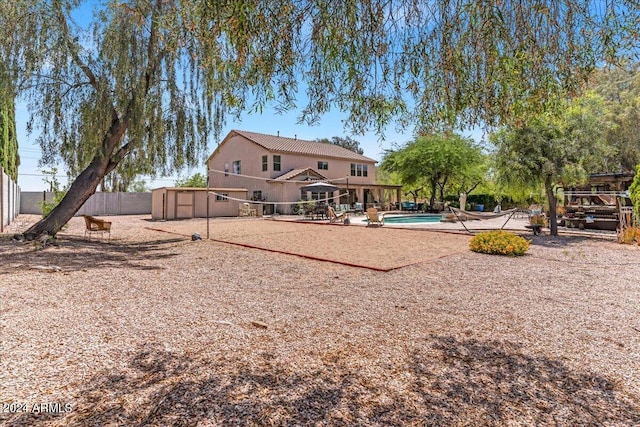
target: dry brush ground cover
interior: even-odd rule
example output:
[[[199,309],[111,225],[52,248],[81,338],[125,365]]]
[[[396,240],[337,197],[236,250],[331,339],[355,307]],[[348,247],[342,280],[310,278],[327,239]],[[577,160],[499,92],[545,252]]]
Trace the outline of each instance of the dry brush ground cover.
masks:
[[[576,238],[537,237],[526,256],[513,259],[462,251],[384,273],[210,241],[191,241],[183,236],[144,229],[150,224],[139,217],[115,217],[112,242],[83,242],[81,222],[75,218],[57,246],[35,251],[32,245],[13,244],[6,238],[0,239],[0,281],[2,290],[0,364],[0,404],[26,403],[27,412],[0,414],[5,425],[430,425],[640,425],[640,323],[638,316],[640,257],[639,248]],[[34,403],[70,403],[69,413],[33,413]],[[416,237],[398,229],[391,239],[406,248],[417,247]],[[307,233],[325,233],[329,227],[317,226],[299,233],[298,239],[314,238]]]
[[[209,237],[214,240],[270,250],[282,253],[295,254],[321,260],[326,260],[387,271],[420,262],[437,258],[466,250],[470,236],[453,233],[437,233],[420,230],[400,230],[388,228],[352,226],[348,227],[340,224],[294,222],[290,221],[268,221],[255,219],[211,221],[209,229]],[[158,222],[150,224],[149,228],[190,236],[194,231],[198,231],[202,236],[206,236],[206,220],[201,220]]]

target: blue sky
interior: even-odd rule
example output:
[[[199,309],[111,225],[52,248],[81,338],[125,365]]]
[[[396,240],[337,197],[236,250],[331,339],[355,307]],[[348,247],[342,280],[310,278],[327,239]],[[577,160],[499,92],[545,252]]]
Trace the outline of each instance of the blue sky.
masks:
[[[241,121],[235,121],[230,118],[222,134],[222,138],[233,129],[238,129],[276,135],[279,131],[281,136],[292,137],[297,134],[298,139],[313,140],[320,138],[330,138],[334,136],[350,136],[360,142],[366,156],[380,161],[384,149],[392,147],[393,142],[402,143],[409,141],[412,137],[413,129],[407,129],[401,133],[390,127],[385,131],[385,140],[381,141],[379,136],[372,132],[364,135],[352,135],[345,133],[343,122],[347,115],[335,111],[327,113],[317,125],[311,126],[304,124],[297,124],[299,112],[294,110],[281,115],[267,106],[261,114],[244,114]],[[48,187],[43,180],[41,169],[51,169],[38,166],[38,162],[41,156],[41,149],[35,142],[38,136],[35,132],[28,137],[26,133],[26,123],[28,119],[28,112],[25,104],[20,103],[16,104],[16,119],[19,150],[21,158],[18,182],[23,191],[41,191]],[[82,26],[86,25],[91,18],[93,8],[100,8],[101,1],[88,1],[83,3],[73,13],[73,17],[76,23]],[[203,163],[199,168],[192,170],[183,170],[171,176],[153,181],[147,178],[143,177],[150,188],[173,185],[178,176],[187,176],[197,172],[205,173],[205,167]],[[66,169],[63,164],[57,166],[60,184],[67,185]],[[207,157],[215,148],[218,142],[213,140],[208,148]],[[306,105],[306,97],[300,96],[298,105],[302,108]]]
[[[293,110],[281,115],[267,105],[261,114],[244,114],[241,121],[235,121],[230,118],[222,133],[223,138],[231,129],[237,129],[268,134],[292,137],[296,134],[298,139],[311,140],[336,136],[349,136],[359,141],[365,155],[376,160],[380,160],[385,149],[391,148],[394,143],[402,144],[412,139],[413,128],[398,132],[392,125],[385,130],[384,139],[372,132],[361,135],[346,134],[343,122],[347,115],[338,111],[332,111],[324,115],[319,123],[313,126],[297,123],[300,111]],[[41,149],[35,142],[38,136],[35,132],[28,137],[26,131],[26,123],[29,116],[25,104],[19,102],[16,106],[16,120],[19,151],[21,158],[18,182],[23,191],[42,191],[48,187],[43,180],[42,170],[51,168],[38,166],[41,155]],[[160,178],[152,181],[147,177],[142,177],[150,188],[173,185],[179,176],[188,176],[198,172],[205,173],[205,167],[203,163],[197,169],[180,171],[169,177]],[[73,14],[75,21],[81,25],[85,25],[91,17],[93,8],[101,6],[99,1],[86,1]],[[67,185],[66,167],[60,163],[57,167],[59,180],[62,185]],[[479,142],[483,135],[480,131],[464,132]],[[206,158],[215,148],[218,141],[211,141]],[[301,95],[297,106],[304,107],[308,101]]]

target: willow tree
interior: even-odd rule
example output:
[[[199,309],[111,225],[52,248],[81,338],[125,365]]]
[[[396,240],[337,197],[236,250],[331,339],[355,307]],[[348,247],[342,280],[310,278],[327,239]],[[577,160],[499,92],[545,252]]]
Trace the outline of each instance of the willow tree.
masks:
[[[38,128],[44,163],[62,160],[75,177],[66,196],[48,217],[32,227],[27,234],[54,233],[65,224],[95,190],[103,177],[129,159],[131,168],[151,168],[159,173],[199,163],[211,134],[216,137],[227,115],[261,110],[268,102],[283,110],[294,108],[301,87],[308,102],[301,109],[300,120],[311,124],[332,108],[348,113],[346,124],[354,134],[370,128],[380,132],[395,119],[400,126],[415,125],[422,129],[503,124],[534,111],[544,110],[555,95],[575,91],[599,61],[615,61],[635,43],[638,6],[626,3],[619,11],[615,2],[579,0],[408,1],[392,0],[204,0],[195,2],[180,0],[105,0],[87,22],[73,23],[81,0],[0,0],[0,50],[19,79],[20,94],[30,100],[33,126]]]

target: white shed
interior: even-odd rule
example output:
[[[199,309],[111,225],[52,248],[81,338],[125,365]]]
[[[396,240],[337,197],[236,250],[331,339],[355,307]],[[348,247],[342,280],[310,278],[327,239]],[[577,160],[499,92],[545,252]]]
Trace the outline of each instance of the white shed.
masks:
[[[197,218],[207,218],[207,188],[175,187],[162,187],[152,190],[152,220],[167,220]],[[240,207],[247,198],[248,189],[238,188],[209,188],[209,217],[238,216]],[[258,215],[262,213],[262,209],[257,209]],[[259,208],[255,204],[253,208]]]

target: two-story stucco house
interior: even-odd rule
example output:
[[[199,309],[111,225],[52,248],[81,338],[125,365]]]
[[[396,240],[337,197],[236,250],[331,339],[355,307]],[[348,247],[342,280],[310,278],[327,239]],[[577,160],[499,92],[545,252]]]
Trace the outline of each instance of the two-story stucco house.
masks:
[[[265,202],[264,213],[290,213],[294,202],[303,199],[330,199],[337,204],[374,204],[384,207],[400,200],[400,186],[377,185],[375,180],[376,172],[376,164],[375,160],[342,147],[331,144],[237,130],[233,130],[223,140],[207,160],[210,186],[218,188],[239,188],[246,189],[248,199]],[[301,191],[301,187],[315,180],[330,182],[341,189],[335,193],[310,193]],[[224,197],[216,197],[218,202],[225,203]],[[233,199],[226,202],[233,203]]]

